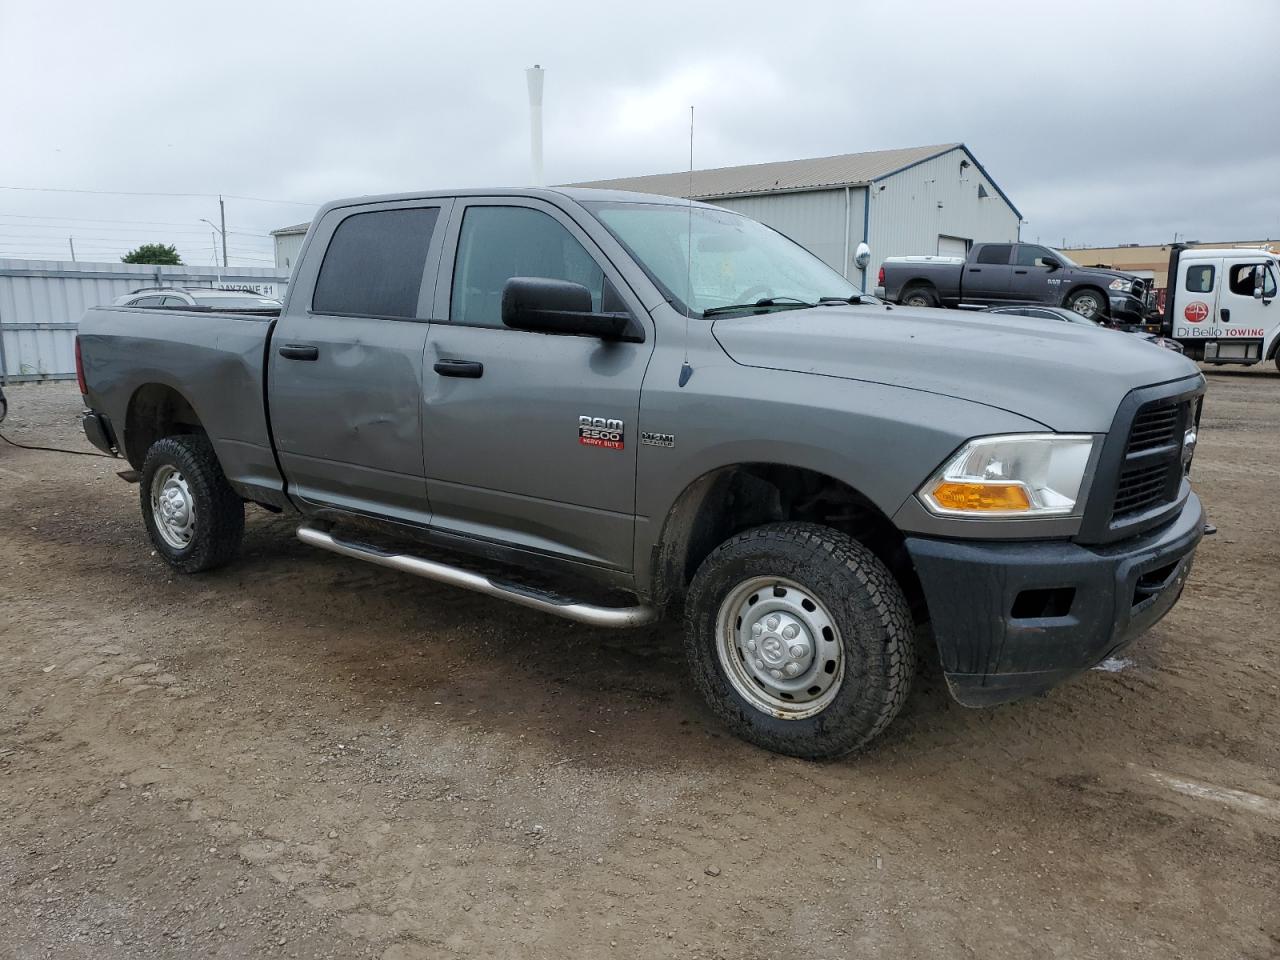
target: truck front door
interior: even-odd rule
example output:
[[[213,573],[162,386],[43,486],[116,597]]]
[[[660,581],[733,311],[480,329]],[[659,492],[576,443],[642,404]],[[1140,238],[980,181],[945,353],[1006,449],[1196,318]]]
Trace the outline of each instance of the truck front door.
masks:
[[[1056,261],[1057,257],[1047,248],[1031,244],[1018,244],[1015,251],[1009,297],[1016,301],[1055,304],[1061,302],[1063,292],[1056,289],[1061,270],[1051,270],[1046,261],[1051,258]]]
[[[997,303],[1009,299],[1013,267],[1010,262],[1014,248],[1012,244],[987,243],[982,245],[975,251],[976,255],[963,265],[961,302],[979,304]]]
[[[431,520],[423,468],[422,432],[423,356],[443,237],[452,200],[385,203],[330,210],[318,226],[291,286],[296,293],[313,292],[312,297],[292,296],[272,335],[268,377],[269,411],[273,437],[291,496],[311,504],[424,525]]]
[[[1271,304],[1276,296],[1276,282],[1273,263],[1254,254],[1246,256],[1226,257],[1223,264],[1225,279],[1218,302],[1219,357],[1251,361],[1264,359],[1266,347],[1274,336],[1274,329],[1280,321],[1280,312]]]
[[[630,570],[634,532],[637,425],[641,381],[653,346],[651,319],[582,226],[555,205],[529,198],[476,198],[458,201],[449,228],[425,362],[424,455],[434,528],[463,536],[500,542],[563,559]],[[645,343],[606,342],[596,338],[528,332],[502,326],[501,291],[511,277],[537,277],[574,281],[590,288],[596,310],[630,311],[646,329]]]

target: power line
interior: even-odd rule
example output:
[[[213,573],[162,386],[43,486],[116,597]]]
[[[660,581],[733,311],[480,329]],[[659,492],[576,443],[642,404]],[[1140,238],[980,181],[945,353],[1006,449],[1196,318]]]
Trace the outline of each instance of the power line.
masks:
[[[148,226],[170,226],[187,227],[191,226],[191,221],[183,221],[179,222],[171,221],[71,217],[62,217],[50,215],[23,215],[8,213],[0,213],[0,218],[10,218],[28,220],[54,221],[78,223],[125,224]],[[46,226],[57,229],[65,229],[51,224],[43,225],[34,224],[31,226]],[[244,235],[263,236],[269,237],[271,234],[249,234]],[[229,234],[236,234],[242,231],[229,230]]]
[[[255,197],[242,195],[129,191],[116,191],[64,188],[33,187],[0,185],[0,190],[7,190],[29,192],[50,192],[120,196],[146,196],[205,199],[216,199],[220,196],[244,201],[319,207],[320,203]]]

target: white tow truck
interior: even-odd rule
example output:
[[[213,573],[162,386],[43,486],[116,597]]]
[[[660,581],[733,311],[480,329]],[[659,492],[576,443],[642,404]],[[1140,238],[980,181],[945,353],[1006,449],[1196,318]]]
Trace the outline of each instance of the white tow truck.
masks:
[[[1163,333],[1181,344],[1189,358],[1211,364],[1255,364],[1264,360],[1274,360],[1280,370],[1280,304],[1275,304],[1280,276],[1280,255],[1265,249],[1227,248],[1223,249],[1189,248],[1175,243],[1171,251]]]

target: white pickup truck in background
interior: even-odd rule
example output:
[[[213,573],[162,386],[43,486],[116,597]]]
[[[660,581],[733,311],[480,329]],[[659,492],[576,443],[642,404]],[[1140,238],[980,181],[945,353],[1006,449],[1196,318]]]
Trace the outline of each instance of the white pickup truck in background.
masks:
[[[1274,304],[1280,275],[1280,257],[1264,249],[1201,249],[1175,244],[1170,252],[1169,281],[1164,320],[1164,335],[1182,344],[1188,357],[1211,364],[1254,364],[1264,360],[1274,360],[1280,370],[1280,304]]]

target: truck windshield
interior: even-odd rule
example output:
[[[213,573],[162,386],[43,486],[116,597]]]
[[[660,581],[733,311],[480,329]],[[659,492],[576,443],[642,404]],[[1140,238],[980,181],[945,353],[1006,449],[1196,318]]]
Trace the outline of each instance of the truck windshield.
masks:
[[[1080,265],[1071,258],[1061,251],[1051,248],[1051,253],[1060,259],[1060,260],[1064,266],[1073,267],[1079,267]]]
[[[700,314],[707,310],[768,300],[771,308],[784,309],[815,304],[824,299],[847,299],[861,293],[855,286],[804,248],[772,229],[737,213],[700,206],[602,201],[583,204],[629,252],[677,310]]]

